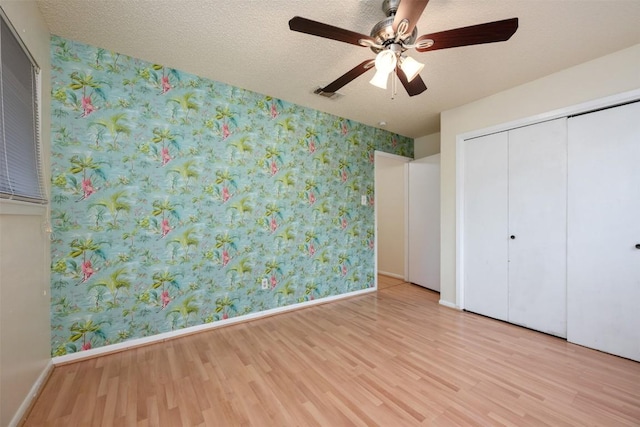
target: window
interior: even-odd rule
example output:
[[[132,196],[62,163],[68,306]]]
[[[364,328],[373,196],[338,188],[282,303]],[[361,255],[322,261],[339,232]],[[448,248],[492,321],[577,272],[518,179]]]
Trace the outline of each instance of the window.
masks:
[[[36,74],[39,70],[35,62],[19,39],[8,20],[2,12],[0,22],[0,198],[39,203],[46,203],[42,182],[42,168],[40,150],[38,124],[38,107]]]

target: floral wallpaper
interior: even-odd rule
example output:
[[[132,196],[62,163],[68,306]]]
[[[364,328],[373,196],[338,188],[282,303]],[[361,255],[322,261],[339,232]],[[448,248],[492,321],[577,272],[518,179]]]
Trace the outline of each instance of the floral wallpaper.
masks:
[[[51,41],[52,75],[52,355],[56,356],[279,307],[371,287],[374,283],[374,149],[412,157],[414,140],[266,96],[109,51],[53,36]],[[361,195],[367,195],[368,206],[361,206]]]

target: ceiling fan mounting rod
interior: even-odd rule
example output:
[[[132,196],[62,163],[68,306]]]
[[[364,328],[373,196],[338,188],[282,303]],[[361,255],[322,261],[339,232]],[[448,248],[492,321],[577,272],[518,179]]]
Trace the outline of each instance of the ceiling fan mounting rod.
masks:
[[[382,9],[385,14],[385,16],[390,17],[395,15],[398,9],[400,2],[400,0],[384,0],[382,4]]]

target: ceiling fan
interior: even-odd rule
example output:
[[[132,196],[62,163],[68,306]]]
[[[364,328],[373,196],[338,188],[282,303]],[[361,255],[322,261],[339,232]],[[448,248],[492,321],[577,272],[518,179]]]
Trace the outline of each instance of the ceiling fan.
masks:
[[[295,31],[335,40],[363,47],[368,47],[377,54],[375,59],[365,60],[326,86],[317,89],[315,93],[330,97],[339,89],[375,66],[377,72],[370,83],[386,90],[389,75],[394,71],[409,95],[414,97],[428,89],[419,74],[424,65],[405,54],[406,50],[413,49],[419,52],[495,42],[506,41],[515,33],[518,27],[518,18],[514,18],[464,27],[418,36],[416,25],[429,0],[383,0],[382,9],[387,17],[373,27],[369,36],[297,16],[289,20],[289,29]]]

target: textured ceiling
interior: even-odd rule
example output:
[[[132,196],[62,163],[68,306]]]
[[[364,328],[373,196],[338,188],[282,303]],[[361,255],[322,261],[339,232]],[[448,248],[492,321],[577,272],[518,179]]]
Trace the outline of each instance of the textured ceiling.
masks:
[[[421,75],[429,89],[421,95],[409,97],[399,83],[396,97],[392,99],[390,90],[385,91],[367,84],[374,71],[370,71],[338,91],[345,96],[334,100],[314,95],[312,90],[329,83],[365,59],[375,57],[369,49],[290,31],[287,21],[296,15],[365,34],[384,16],[380,0],[231,0],[226,2],[214,0],[40,0],[38,4],[52,33],[64,37],[171,67],[378,127],[381,120],[387,123],[386,129],[413,138],[439,131],[439,113],[489,95],[615,51],[640,43],[640,0],[430,0],[418,25],[418,35],[518,16],[520,24],[517,33],[506,42],[419,53],[412,51],[407,52],[426,65]]]

